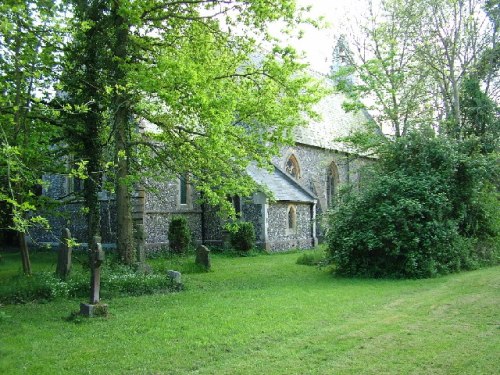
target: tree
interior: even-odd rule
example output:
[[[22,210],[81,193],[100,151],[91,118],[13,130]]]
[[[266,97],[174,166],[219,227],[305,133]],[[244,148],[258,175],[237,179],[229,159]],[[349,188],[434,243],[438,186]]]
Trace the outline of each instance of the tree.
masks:
[[[427,0],[422,2],[421,15],[419,25],[421,32],[417,41],[417,57],[422,63],[430,67],[430,73],[436,85],[432,93],[441,98],[438,104],[439,118],[447,121],[441,125],[448,134],[459,133],[462,125],[461,118],[460,87],[467,75],[477,64],[484,52],[496,44],[495,36],[498,25],[495,26],[495,20],[487,15],[482,8],[486,2],[479,0],[466,1],[462,0]]]
[[[58,73],[58,52],[62,35],[61,26],[55,18],[59,8],[50,2],[31,0],[29,1],[7,1],[0,5],[2,16],[2,32],[0,38],[0,90],[2,94],[0,101],[0,168],[1,172],[0,199],[2,203],[2,216],[10,218],[5,223],[18,234],[24,273],[30,274],[31,270],[26,235],[30,227],[35,224],[47,225],[46,219],[36,214],[36,210],[42,208],[45,200],[40,195],[43,174],[56,169],[58,164],[51,147],[56,141],[58,134],[57,112],[47,104],[53,85]]]
[[[107,49],[106,33],[108,22],[104,14],[106,7],[106,1],[74,1],[72,10],[74,14],[72,40],[65,48],[63,72],[60,84],[60,89],[63,94],[59,99],[62,105],[67,105],[74,110],[65,114],[64,138],[67,142],[66,150],[70,157],[82,163],[82,177],[85,177],[83,194],[85,210],[87,214],[87,244],[92,244],[95,236],[101,236],[100,221],[101,212],[98,197],[99,191],[103,190],[102,179],[104,167],[103,152],[107,146],[106,135],[109,131],[106,126],[106,121],[103,110],[109,102],[105,89],[109,81],[107,68],[111,61],[110,55]],[[82,20],[87,20],[84,25],[78,22]]]
[[[459,133],[455,135],[460,139],[464,139],[477,138],[480,144],[480,152],[483,154],[491,154],[498,151],[500,135],[500,108],[485,92],[481,87],[480,81],[473,75],[463,80],[461,84],[459,96],[461,107],[461,127],[457,130]]]
[[[339,71],[333,78],[356,72],[351,85],[336,84],[340,90],[346,92],[351,102],[346,104],[347,109],[371,108],[380,126],[390,124],[392,134],[384,139],[358,134],[349,138],[358,146],[371,146],[379,157],[379,165],[371,179],[359,193],[345,196],[331,218],[329,244],[331,259],[337,266],[340,273],[370,276],[424,277],[472,267],[482,262],[494,262],[498,245],[498,229],[494,226],[498,212],[497,194],[493,187],[498,181],[497,159],[499,127],[498,105],[487,95],[493,93],[498,67],[495,57],[497,53],[498,10],[490,2],[455,0],[415,0],[411,1],[387,0],[381,2],[381,13],[375,12],[373,7],[367,22],[362,27],[364,39],[355,43],[356,48],[350,70]]]
[[[95,23],[85,12],[77,13],[78,21],[84,30],[89,27],[98,33],[98,56],[109,56],[108,64],[102,67],[106,81],[103,86],[111,101],[97,104],[103,118],[109,115],[109,132],[113,135],[116,171],[116,196],[118,219],[118,247],[122,260],[130,265],[133,261],[132,230],[130,211],[130,190],[145,171],[172,175],[189,171],[191,180],[209,203],[226,205],[226,194],[248,194],[253,186],[244,168],[254,159],[262,166],[277,149],[279,144],[289,139],[291,129],[304,121],[303,114],[312,115],[311,105],[319,99],[321,92],[303,73],[305,67],[296,61],[298,57],[293,49],[274,47],[271,52],[252,55],[260,47],[255,38],[266,38],[267,23],[281,19],[290,25],[297,21],[297,10],[294,0],[211,1],[103,1],[99,11],[107,29],[94,29]],[[154,125],[155,132],[137,133],[138,123],[143,119]],[[236,31],[237,27],[251,29],[253,33]]]
[[[397,137],[405,135],[409,129],[431,125],[448,134],[460,133],[461,122],[460,87],[469,72],[475,69],[487,66],[492,68],[482,75],[488,88],[494,77],[493,63],[496,49],[496,35],[498,27],[498,17],[489,1],[484,11],[485,2],[480,0],[467,1],[463,0],[383,0],[378,11],[371,5],[369,15],[362,24],[359,32],[353,34],[350,41],[355,48],[351,71],[339,71],[337,77],[355,72],[355,85],[338,88],[348,94],[350,102],[345,105],[347,109],[369,108],[379,126],[390,125],[390,133]]]
[[[373,4],[369,3],[369,13],[360,25],[360,30],[354,30],[347,41],[343,38],[342,43],[352,45],[352,52],[347,57],[350,63],[345,67],[332,72],[332,77],[337,83],[337,89],[346,94],[348,99],[344,105],[345,110],[369,109],[375,123],[380,129],[397,137],[403,136],[412,128],[427,124],[432,120],[430,112],[431,100],[426,91],[428,72],[415,58],[416,48],[415,41],[419,32],[418,16],[419,8],[416,1],[404,2],[397,0],[386,0],[381,2],[381,9],[378,13]],[[341,84],[347,76],[352,84],[346,85]]]

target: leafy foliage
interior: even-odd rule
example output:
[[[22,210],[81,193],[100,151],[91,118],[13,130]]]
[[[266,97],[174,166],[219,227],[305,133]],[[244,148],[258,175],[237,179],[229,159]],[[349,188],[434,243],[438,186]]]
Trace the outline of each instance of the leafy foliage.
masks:
[[[465,77],[474,71],[488,95],[498,99],[498,69],[498,37],[499,19],[497,1],[471,0],[386,0],[379,2],[369,2],[363,21],[354,23],[358,28],[347,38],[342,35],[338,42],[347,46],[349,52],[342,55],[345,60],[340,66],[333,64],[331,74],[337,85],[337,89],[347,95],[345,106],[346,110],[372,109],[372,115],[382,130],[398,137],[403,136],[413,129],[429,126],[463,128],[460,91]]]
[[[462,121],[461,126],[454,129],[456,134],[453,134],[458,138],[477,138],[480,144],[480,152],[486,154],[498,151],[500,136],[500,107],[480,88],[481,82],[472,76],[467,78],[462,82],[460,93]]]
[[[173,253],[180,254],[186,253],[189,247],[191,240],[191,232],[188,225],[187,221],[185,217],[180,216],[172,218],[172,219],[169,225],[168,232],[168,236],[170,249]]]
[[[180,174],[190,173],[192,183],[202,194],[203,199],[214,206],[219,205],[232,212],[225,195],[248,195],[255,186],[244,170],[252,160],[264,165],[283,143],[289,141],[292,128],[303,123],[305,117],[314,115],[311,105],[321,98],[322,90],[304,74],[305,65],[298,62],[299,55],[292,48],[279,46],[269,33],[269,23],[280,20],[290,30],[299,23],[309,22],[294,0],[208,1],[167,2],[160,0],[141,0],[134,2],[98,1],[90,3],[70,1],[74,8],[74,35],[67,59],[65,82],[74,105],[85,106],[89,109],[70,126],[75,149],[81,151],[89,162],[89,173],[97,176],[101,160],[93,155],[105,157],[104,142],[115,139],[110,153],[115,164],[114,175],[117,210],[117,245],[124,263],[132,264],[134,256],[131,237],[130,192],[135,183],[143,183],[154,178],[162,181]],[[87,194],[86,201],[90,214],[97,213],[97,194],[95,189]],[[143,131],[137,132],[138,123]]]
[[[88,274],[84,272],[75,272],[66,281],[62,281],[50,272],[45,271],[33,273],[30,277],[18,275],[9,279],[5,284],[0,287],[0,303],[15,304],[33,302],[45,302],[61,298],[84,298],[88,296],[89,283]],[[134,272],[131,268],[123,266],[104,267],[101,276],[101,297],[105,299],[117,296],[128,295],[141,295],[173,290],[173,287],[165,274],[147,274]]]
[[[247,253],[255,247],[255,243],[256,239],[255,230],[252,222],[239,222],[235,227],[230,233],[230,242],[235,250]]]
[[[477,241],[496,236],[491,222],[493,218],[486,214],[484,203],[479,198],[485,194],[483,182],[487,173],[496,173],[486,160],[477,156],[469,157],[462,150],[464,146],[453,141],[420,133],[411,133],[406,137],[387,144],[381,151],[381,159],[361,192],[349,191],[341,199],[342,203],[331,213],[328,243],[330,260],[337,266],[337,272],[344,275],[378,277],[426,277],[473,268],[482,262],[497,261],[491,251],[486,253],[478,251]]]
[[[2,15],[2,32],[0,36],[1,53],[0,62],[0,90],[1,94],[0,103],[0,201],[5,203],[0,209],[3,215],[13,217],[8,226],[19,232],[26,233],[31,225],[43,222],[43,218],[38,215],[26,215],[29,211],[40,207],[44,202],[36,192],[43,182],[41,181],[42,173],[52,171],[57,163],[54,157],[54,151],[50,149],[59,133],[56,120],[58,113],[47,105],[46,101],[57,73],[53,68],[57,65],[57,34],[60,30],[54,18],[57,11],[57,7],[43,1],[32,0],[23,2],[7,2],[0,5]],[[46,29],[53,27],[55,32],[46,36]]]

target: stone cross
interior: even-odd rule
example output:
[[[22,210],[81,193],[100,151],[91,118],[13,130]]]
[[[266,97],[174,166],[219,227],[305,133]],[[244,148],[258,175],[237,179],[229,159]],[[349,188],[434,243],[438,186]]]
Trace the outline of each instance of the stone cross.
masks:
[[[62,280],[66,280],[70,273],[71,269],[71,260],[72,250],[70,242],[71,238],[70,229],[66,228],[62,230],[61,243],[58,253],[58,259],[57,263],[56,272],[57,276]]]
[[[210,251],[206,246],[202,245],[201,245],[197,247],[196,254],[195,263],[202,266],[207,270],[210,270],[211,266],[210,255]]]
[[[101,241],[101,237],[97,236],[94,236],[90,254],[91,270],[91,282],[90,303],[95,304],[99,303],[100,297],[100,267],[104,260],[104,252],[102,249]]]

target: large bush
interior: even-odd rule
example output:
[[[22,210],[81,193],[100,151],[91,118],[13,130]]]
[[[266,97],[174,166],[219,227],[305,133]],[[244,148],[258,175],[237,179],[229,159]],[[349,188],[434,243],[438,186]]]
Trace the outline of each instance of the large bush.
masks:
[[[492,230],[491,221],[480,198],[484,193],[484,183],[488,164],[479,156],[471,156],[463,150],[464,146],[445,139],[430,137],[424,134],[413,134],[384,147],[381,151],[381,159],[372,172],[362,191],[345,193],[336,209],[329,218],[328,246],[330,259],[336,266],[339,274],[355,276],[384,277],[427,277],[472,268],[485,261],[495,261],[490,251],[478,251],[480,241],[495,235]]]
[[[171,221],[169,226],[168,233],[169,245],[170,249],[173,253],[180,254],[187,252],[191,241],[191,232],[188,225],[186,218],[182,217],[174,217]]]

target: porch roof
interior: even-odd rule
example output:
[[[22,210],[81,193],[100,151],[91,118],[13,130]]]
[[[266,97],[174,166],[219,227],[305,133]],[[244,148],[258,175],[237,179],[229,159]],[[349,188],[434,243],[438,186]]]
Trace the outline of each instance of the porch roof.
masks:
[[[272,171],[271,171],[252,165],[247,168],[249,174],[257,184],[261,185],[271,193],[272,193],[273,197],[277,201],[302,202],[313,203],[317,200],[315,196],[304,188],[292,178],[275,166],[274,166]]]

